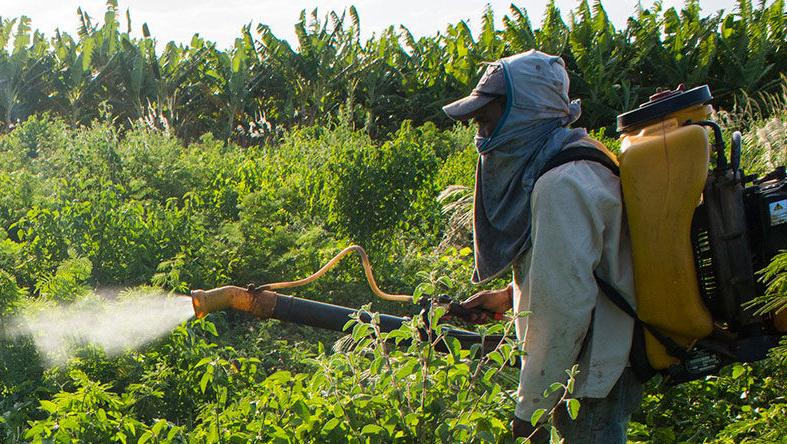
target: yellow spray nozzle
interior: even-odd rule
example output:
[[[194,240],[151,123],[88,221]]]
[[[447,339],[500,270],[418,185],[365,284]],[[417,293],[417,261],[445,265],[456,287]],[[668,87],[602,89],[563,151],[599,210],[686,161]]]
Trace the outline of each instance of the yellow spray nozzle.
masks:
[[[269,291],[255,291],[235,286],[225,286],[219,288],[208,290],[193,290],[191,294],[194,311],[197,318],[202,318],[209,313],[230,308],[252,314],[257,317],[263,319],[269,318],[273,313],[276,303],[277,294]]]

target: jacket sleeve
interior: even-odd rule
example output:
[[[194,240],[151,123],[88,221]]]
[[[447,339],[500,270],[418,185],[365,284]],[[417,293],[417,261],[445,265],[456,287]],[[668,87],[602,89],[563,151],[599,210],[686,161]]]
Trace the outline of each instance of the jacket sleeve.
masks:
[[[532,247],[528,261],[522,261],[519,266],[528,267],[522,271],[526,277],[520,288],[521,294],[516,310],[530,312],[526,319],[519,318],[517,332],[524,332],[523,345],[526,355],[523,360],[518,391],[518,400],[515,413],[520,419],[528,420],[537,408],[551,409],[561,395],[560,391],[545,399],[542,394],[554,382],[566,383],[568,377],[566,370],[571,368],[576,361],[589,327],[599,291],[593,273],[600,261],[603,247],[605,227],[605,214],[613,214],[610,210],[621,205],[610,186],[609,172],[602,166],[586,161],[570,163],[551,170],[538,180],[531,198],[531,231]]]

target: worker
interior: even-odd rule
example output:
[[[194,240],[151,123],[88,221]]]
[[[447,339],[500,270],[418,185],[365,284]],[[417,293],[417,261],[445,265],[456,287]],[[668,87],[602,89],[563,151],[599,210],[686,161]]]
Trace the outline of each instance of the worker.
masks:
[[[631,305],[635,305],[630,242],[625,219],[619,178],[600,162],[581,160],[565,163],[538,176],[548,161],[566,147],[579,145],[592,146],[605,151],[604,146],[588,137],[585,129],[568,127],[581,116],[580,101],[569,101],[569,78],[562,58],[533,50],[491,62],[471,94],[442,108],[449,117],[458,121],[474,120],[478,126],[475,142],[479,155],[476,172],[474,204],[474,258],[473,284],[485,283],[512,268],[513,282],[505,289],[478,292],[463,303],[464,308],[501,313],[513,308],[515,314],[529,312],[526,317],[516,316],[515,327],[524,352],[512,429],[514,436],[531,436],[534,442],[546,440],[545,414],[535,428],[529,420],[537,409],[553,410],[562,395],[561,391],[544,398],[544,391],[554,382],[567,382],[566,370],[579,365],[572,397],[580,400],[579,416],[572,421],[563,405],[554,409],[553,424],[567,443],[625,443],[629,418],[642,399],[642,386],[628,366],[634,320],[601,294],[594,275],[611,284]],[[489,317],[480,314],[472,320],[483,323]]]

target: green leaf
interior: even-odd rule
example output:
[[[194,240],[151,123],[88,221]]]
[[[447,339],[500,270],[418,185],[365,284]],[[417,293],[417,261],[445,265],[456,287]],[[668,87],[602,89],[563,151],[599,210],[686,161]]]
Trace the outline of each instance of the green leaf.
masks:
[[[213,377],[212,373],[211,372],[208,372],[204,373],[200,381],[199,385],[202,393],[205,394],[208,383],[212,381]]]
[[[121,432],[117,432],[114,436],[114,439],[123,444],[126,444],[127,442],[127,437],[125,433]]]
[[[735,24],[734,17],[732,14],[728,14],[722,24],[721,28],[722,32],[722,35],[724,39],[730,38],[735,31]]]
[[[457,338],[449,336],[444,337],[444,341],[452,356],[458,361],[460,358],[461,348],[461,344]]]
[[[488,356],[489,359],[493,361],[499,366],[503,366],[505,360],[499,351],[492,351]]]
[[[309,420],[311,416],[309,409],[306,405],[302,400],[297,400],[291,407],[292,411],[293,411],[300,417],[305,421]]]
[[[558,444],[561,443],[561,439],[556,427],[552,427],[550,433],[550,443]]]
[[[393,339],[397,345],[401,340],[410,339],[412,335],[410,331],[405,328],[407,327],[402,327],[392,331],[388,333],[382,334],[383,338],[387,341]]]
[[[534,428],[538,422],[545,413],[547,409],[536,409],[531,416],[530,421],[531,424]]]
[[[419,363],[419,361],[415,358],[410,358],[402,364],[398,370],[396,371],[395,376],[398,380],[406,377],[414,373]]]
[[[51,401],[47,400],[42,400],[41,399],[40,404],[41,409],[51,414],[57,411],[57,404]]]
[[[202,366],[212,361],[212,358],[208,357],[204,357],[194,365],[194,368],[197,368]]]
[[[156,422],[156,424],[151,428],[151,432],[156,436],[157,436],[166,428],[168,424],[166,420],[160,420]]]
[[[474,359],[478,354],[481,350],[481,345],[477,343],[472,345],[471,345],[468,356],[468,359]]]
[[[339,419],[335,417],[331,419],[323,426],[322,431],[325,432],[330,432],[340,424],[340,420]]]
[[[370,368],[370,373],[374,375],[379,374],[380,370],[382,367],[384,363],[384,357],[382,356],[377,356],[372,362],[369,368]]]
[[[284,370],[280,370],[266,378],[266,383],[274,383],[277,385],[284,384],[292,379],[292,374],[288,371]]]
[[[440,320],[446,312],[446,308],[442,306],[438,306],[433,308],[430,319],[430,326],[432,330],[437,330]]]
[[[420,299],[425,296],[430,296],[435,293],[435,288],[433,284],[429,282],[424,282],[417,286],[413,294],[413,301],[417,304]]]
[[[361,339],[369,335],[369,332],[371,328],[368,324],[357,323],[353,329],[352,336],[353,340],[357,342]]]
[[[362,430],[361,431],[362,434],[367,435],[372,435],[377,434],[386,430],[382,427],[378,425],[374,424],[369,424],[365,426],[364,426]]]
[[[580,403],[578,399],[570,399],[566,400],[566,406],[568,413],[572,420],[574,420],[577,418],[580,406]]]
[[[214,324],[213,323],[209,321],[205,321],[204,324],[205,329],[213,335],[213,336],[218,337],[218,333],[216,328]]]
[[[559,390],[564,387],[561,383],[555,382],[550,385],[550,387],[546,389],[543,395],[545,397],[547,397],[558,390]]]
[[[449,277],[445,276],[442,276],[436,281],[445,287],[449,289],[451,289],[455,286],[453,282]]]
[[[145,432],[140,438],[137,444],[144,444],[150,440],[151,440],[152,436],[153,436],[150,431],[146,432]]]
[[[180,429],[179,427],[172,427],[167,435],[166,440],[166,442],[171,442],[174,440],[178,433]]]

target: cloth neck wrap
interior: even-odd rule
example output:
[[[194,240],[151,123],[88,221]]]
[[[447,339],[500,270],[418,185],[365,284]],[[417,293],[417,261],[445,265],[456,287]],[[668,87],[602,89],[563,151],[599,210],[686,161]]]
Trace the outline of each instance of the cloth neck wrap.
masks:
[[[531,246],[530,230],[530,197],[538,174],[545,164],[565,146],[587,135],[585,129],[570,129],[566,126],[579,118],[581,110],[579,101],[568,102],[568,79],[562,59],[535,50],[500,60],[506,81],[506,110],[490,138],[475,138],[479,154],[476,172],[474,204],[474,240],[475,266],[472,283],[482,283],[498,275]]]

